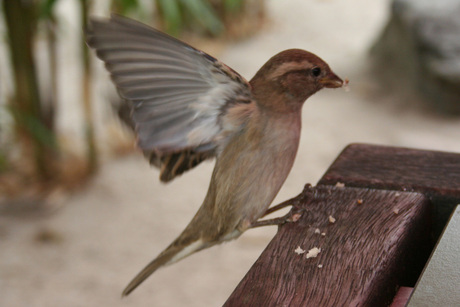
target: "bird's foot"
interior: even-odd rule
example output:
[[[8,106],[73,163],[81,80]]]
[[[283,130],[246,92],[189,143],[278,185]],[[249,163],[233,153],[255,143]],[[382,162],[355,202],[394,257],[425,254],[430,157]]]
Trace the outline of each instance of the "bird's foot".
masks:
[[[304,211],[307,211],[303,208],[301,208],[294,205],[292,205],[293,207],[289,213],[281,217],[271,219],[261,220],[256,221],[251,224],[250,228],[254,228],[258,227],[267,226],[277,225],[280,226],[286,223],[297,222],[301,217]]]
[[[269,208],[270,209],[267,209],[265,213],[264,213],[262,217],[264,217],[272,213],[282,209],[289,206],[294,206],[294,204],[296,200],[296,198],[292,198],[279,204]]]
[[[295,197],[281,203],[270,208],[266,210],[262,217],[264,217],[272,213],[282,209],[286,207],[291,206],[294,208],[299,208],[301,203],[305,202],[305,195],[309,195],[309,193],[313,188],[311,184],[306,184],[302,193]]]
[[[292,208],[289,213],[281,217],[253,222],[250,226],[250,228],[254,228],[264,226],[277,225],[281,225],[290,222],[297,222],[306,210],[306,209],[302,207],[302,204],[305,203],[307,198],[315,197],[315,190],[311,184],[306,184],[303,189],[302,193],[295,197],[270,208],[265,212],[262,218],[274,212],[289,206],[293,207]]]

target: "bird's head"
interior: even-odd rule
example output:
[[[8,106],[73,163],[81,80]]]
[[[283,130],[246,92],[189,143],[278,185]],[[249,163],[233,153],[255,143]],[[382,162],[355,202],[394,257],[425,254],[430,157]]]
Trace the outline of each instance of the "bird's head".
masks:
[[[336,75],[332,71],[327,63],[317,56],[309,52],[298,49],[290,49],[281,52],[274,56],[262,66],[250,82],[255,96],[258,101],[262,106],[275,108],[279,111],[286,110],[298,110],[306,99],[323,88],[337,88],[343,86],[343,81]]]

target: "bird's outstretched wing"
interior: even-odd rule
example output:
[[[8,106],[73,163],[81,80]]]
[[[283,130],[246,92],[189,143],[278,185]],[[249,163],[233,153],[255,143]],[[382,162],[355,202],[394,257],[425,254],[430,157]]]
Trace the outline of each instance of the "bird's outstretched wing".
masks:
[[[131,112],[131,118],[138,140],[138,144],[152,164],[161,169],[160,179],[165,182],[190,169],[207,159],[214,157],[227,138],[237,127],[223,123],[222,118],[230,109],[239,105],[253,103],[248,82],[233,70],[209,55],[163,33],[145,25],[113,14],[110,20],[91,19],[87,31],[87,43],[94,49],[109,71],[121,97],[125,99]]]

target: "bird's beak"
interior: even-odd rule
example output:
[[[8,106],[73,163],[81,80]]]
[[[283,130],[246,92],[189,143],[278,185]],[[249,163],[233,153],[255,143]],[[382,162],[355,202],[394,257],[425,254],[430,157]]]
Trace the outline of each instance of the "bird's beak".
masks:
[[[338,88],[343,86],[343,80],[333,73],[331,72],[323,78],[318,81],[325,87],[328,88]]]

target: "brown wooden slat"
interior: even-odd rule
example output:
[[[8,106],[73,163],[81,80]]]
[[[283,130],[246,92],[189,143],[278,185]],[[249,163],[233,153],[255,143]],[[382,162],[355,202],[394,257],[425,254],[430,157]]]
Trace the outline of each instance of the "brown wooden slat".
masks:
[[[305,211],[299,221],[281,226],[277,234],[229,298],[224,306],[387,306],[391,303],[398,286],[416,282],[405,278],[416,278],[430,252],[425,239],[429,230],[430,202],[423,194],[355,188],[338,188],[326,186],[311,189],[298,198]],[[315,246],[321,248],[321,253],[315,258],[306,259],[306,254],[299,255],[294,251],[298,246],[307,251]],[[335,224],[328,221],[329,214],[336,219]],[[321,233],[314,233],[317,228]]]
[[[334,185],[338,182],[344,182],[346,186],[372,188],[389,190],[412,191],[420,192],[429,197],[434,206],[434,217],[435,223],[434,238],[438,237],[454,208],[456,204],[460,203],[460,154],[443,152],[363,144],[351,144],[345,148],[319,181],[317,185]]]
[[[344,182],[349,186],[395,190],[416,191],[431,196],[453,198],[460,199],[460,154],[435,151],[420,150],[396,147],[382,146],[363,144],[351,144],[345,148],[319,181],[318,185],[333,185],[337,182]]]

